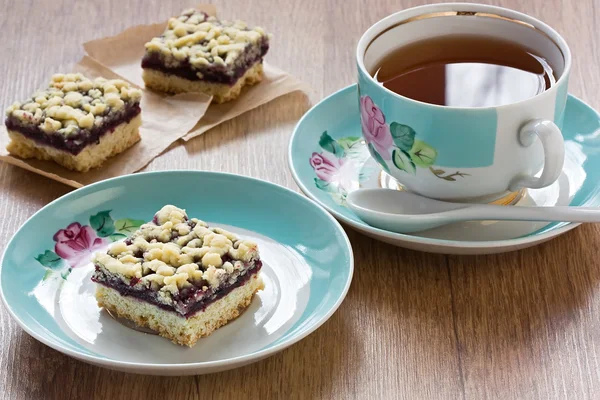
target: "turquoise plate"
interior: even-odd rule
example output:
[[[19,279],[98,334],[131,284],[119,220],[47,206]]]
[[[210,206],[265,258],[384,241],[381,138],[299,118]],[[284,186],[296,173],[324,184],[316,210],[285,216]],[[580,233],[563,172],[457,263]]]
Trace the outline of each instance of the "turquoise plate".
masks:
[[[230,174],[194,171],[167,171],[136,174],[103,181],[72,192],[46,206],[29,219],[12,238],[4,254],[0,271],[0,285],[2,298],[11,315],[25,331],[48,346],[81,360],[97,365],[128,372],[167,375],[201,374],[238,367],[269,356],[302,339],[323,324],[341,304],[349,288],[353,271],[353,254],[348,238],[338,222],[313,202],[290,190],[264,181]],[[94,267],[88,260],[93,251],[102,251],[112,242],[121,240],[145,221],[151,220],[155,212],[166,204],[173,204],[186,209],[189,215],[226,228],[258,243],[264,265],[262,272],[265,289],[258,292],[249,308],[239,317],[190,348],[178,346],[159,336],[134,330],[116,320],[97,306],[94,297],[94,284],[89,280]]]
[[[372,227],[360,220],[345,204],[347,194],[360,188],[382,187],[403,190],[402,185],[383,171],[371,157],[362,138],[359,117],[357,86],[352,85],[331,95],[312,108],[297,124],[289,144],[289,166],[296,182],[305,194],[322,205],[339,220],[372,237],[395,245],[423,251],[459,254],[474,254],[495,253],[520,249],[543,242],[574,228],[578,224],[533,222],[512,222],[486,221],[457,223],[415,234],[399,234]],[[517,192],[510,200],[515,205],[542,206],[565,205],[594,207],[600,205],[600,117],[598,113],[579,99],[569,95],[566,107],[563,133],[565,140],[566,155],[564,170],[557,182],[547,188]]]

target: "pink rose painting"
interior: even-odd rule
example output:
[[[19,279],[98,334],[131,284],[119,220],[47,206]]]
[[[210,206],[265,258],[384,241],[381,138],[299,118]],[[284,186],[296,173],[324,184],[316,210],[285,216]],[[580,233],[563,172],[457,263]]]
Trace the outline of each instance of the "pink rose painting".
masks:
[[[103,210],[89,217],[90,225],[83,225],[78,222],[72,222],[66,228],[58,230],[53,236],[54,246],[53,250],[47,249],[33,258],[46,269],[42,281],[50,280],[54,281],[55,276],[66,280],[73,268],[83,267],[89,264],[94,253],[106,250],[110,243],[125,239],[134,232],[143,224],[144,220],[125,218],[115,220],[110,216],[111,210]]]
[[[377,163],[382,170],[391,175],[390,165],[398,169],[414,176],[418,168],[427,169],[438,178],[451,182],[456,181],[457,177],[464,177],[469,175],[459,171],[449,174],[445,170],[438,168],[433,168],[438,155],[437,150],[424,141],[416,138],[417,133],[411,126],[394,121],[388,123],[382,111],[373,101],[371,97],[365,95],[360,97],[360,104],[361,126],[363,138],[355,136],[338,137],[334,132],[333,138],[327,131],[322,132],[317,142],[322,152],[312,152],[309,162],[316,176],[314,179],[315,185],[319,190],[329,193],[336,203],[345,206],[347,195],[368,181],[371,174],[369,170],[372,166],[365,167],[367,161],[370,157]]]
[[[324,181],[329,183],[335,180],[336,175],[338,174],[344,162],[344,159],[339,159],[330,153],[319,153],[313,152],[310,160],[310,164],[313,168],[318,178]]]
[[[355,160],[347,158],[337,158],[330,153],[326,152],[318,153],[314,152],[310,159],[310,163],[315,171],[317,178],[336,187],[340,190],[346,193],[357,188],[356,175],[357,166]]]
[[[52,239],[56,242],[55,247],[55,252],[58,256],[67,261],[71,268],[84,265],[89,262],[91,255],[96,251],[100,250],[110,242],[105,239],[98,237],[94,229],[87,225],[83,226],[77,222],[69,224],[66,229],[62,229],[55,233]]]
[[[316,175],[314,179],[316,187],[330,194],[336,203],[344,205],[347,194],[359,188],[359,171],[365,161],[369,158],[369,154],[362,138],[356,137],[348,137],[333,139],[325,130],[318,141],[322,151],[312,153],[309,159],[309,163]]]
[[[361,125],[363,134],[367,142],[372,144],[383,159],[387,160],[391,159],[391,154],[390,149],[393,145],[393,139],[390,131],[390,127],[386,124],[385,117],[381,110],[375,105],[369,96],[362,96],[360,99]]]

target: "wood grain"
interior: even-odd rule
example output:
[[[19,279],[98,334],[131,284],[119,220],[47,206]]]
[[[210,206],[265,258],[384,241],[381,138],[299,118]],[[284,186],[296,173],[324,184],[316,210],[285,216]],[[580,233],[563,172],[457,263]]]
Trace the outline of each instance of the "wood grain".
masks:
[[[345,302],[326,325],[293,347],[259,363],[236,370],[207,376],[162,379],[113,372],[76,361],[40,344],[15,325],[4,307],[0,307],[0,399],[192,399],[196,398],[335,399],[371,398],[440,399],[591,399],[600,397],[600,301],[599,226],[583,226],[539,247],[502,255],[471,257],[432,255],[392,247],[348,230],[356,258],[355,279]],[[81,42],[116,33],[133,24],[157,22],[194,4],[182,1],[144,0],[117,1],[22,0],[5,6],[0,18],[4,33],[0,61],[3,89],[0,93],[0,106],[4,109],[14,100],[28,95],[55,72],[66,70],[83,55]],[[421,0],[384,1],[336,0],[250,0],[216,3],[220,15],[239,18],[267,27],[275,34],[268,60],[312,85],[314,91],[309,98],[313,102],[355,81],[354,47],[362,32],[378,19],[401,9],[426,3]],[[184,145],[175,146],[150,164],[149,171],[169,168],[226,171],[257,177],[296,189],[287,167],[286,146],[294,124],[309,106],[305,97],[293,93],[219,126]],[[596,21],[600,20],[600,5],[597,0],[499,0],[482,2],[513,8],[544,20],[561,32],[571,45],[575,61],[570,84],[571,92],[600,109],[600,54]],[[0,164],[0,248],[4,248],[12,233],[39,208],[70,190],[65,186],[5,164]]]

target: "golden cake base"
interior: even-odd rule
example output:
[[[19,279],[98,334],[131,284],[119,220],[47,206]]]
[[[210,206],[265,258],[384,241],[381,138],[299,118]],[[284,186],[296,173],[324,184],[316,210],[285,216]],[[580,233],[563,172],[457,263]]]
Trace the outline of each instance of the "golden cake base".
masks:
[[[263,67],[262,63],[257,63],[244,73],[233,86],[227,84],[188,80],[184,78],[152,69],[143,69],[142,76],[146,87],[157,91],[174,94],[192,92],[200,92],[209,95],[213,97],[212,101],[218,103],[222,103],[233,100],[239,97],[243,87],[255,84],[261,81],[263,76]]]
[[[200,338],[207,336],[230,321],[238,317],[243,310],[249,306],[255,293],[264,287],[263,281],[257,272],[246,284],[233,290],[224,297],[212,303],[203,311],[197,313],[189,318],[185,318],[174,312],[161,309],[156,306],[129,296],[122,296],[117,290],[97,284],[96,298],[99,306],[104,308],[113,316],[124,318],[133,322],[138,326],[150,329],[177,344],[193,347]]]
[[[99,167],[108,159],[124,151],[135,144],[140,140],[139,128],[142,122],[140,113],[134,118],[115,127],[113,132],[101,136],[99,143],[86,146],[79,154],[75,155],[65,151],[49,146],[42,145],[28,138],[19,132],[14,130],[7,130],[11,140],[6,148],[9,153],[24,159],[36,158],[34,159],[53,161],[68,169],[80,172],[86,172],[92,168]]]

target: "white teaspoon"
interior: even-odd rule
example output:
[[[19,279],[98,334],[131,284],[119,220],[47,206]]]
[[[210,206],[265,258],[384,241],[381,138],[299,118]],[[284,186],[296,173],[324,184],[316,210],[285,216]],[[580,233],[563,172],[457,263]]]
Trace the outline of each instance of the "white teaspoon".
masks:
[[[349,207],[360,219],[372,226],[386,230],[401,233],[419,232],[454,222],[484,220],[571,222],[585,223],[592,222],[600,222],[600,208],[560,206],[509,206],[482,204],[456,203],[435,200],[407,192],[387,189],[362,189],[350,193],[346,199]]]

